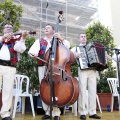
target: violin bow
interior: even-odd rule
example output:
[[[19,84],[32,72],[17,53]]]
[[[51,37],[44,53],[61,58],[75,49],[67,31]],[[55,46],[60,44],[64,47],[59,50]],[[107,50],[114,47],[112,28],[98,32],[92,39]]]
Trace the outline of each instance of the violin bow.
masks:
[[[50,63],[49,63],[43,59],[40,58],[30,53],[30,55],[39,60],[43,61],[45,63],[50,65]],[[65,72],[65,70],[53,65],[52,66],[60,70]]]

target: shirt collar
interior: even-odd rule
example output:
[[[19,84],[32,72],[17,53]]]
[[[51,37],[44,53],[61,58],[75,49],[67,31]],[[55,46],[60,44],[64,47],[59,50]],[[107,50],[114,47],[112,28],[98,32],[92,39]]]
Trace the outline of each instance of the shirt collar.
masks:
[[[48,39],[45,35],[44,39],[48,42],[51,42],[53,38],[52,39]]]
[[[80,46],[85,46],[85,44],[80,44]]]

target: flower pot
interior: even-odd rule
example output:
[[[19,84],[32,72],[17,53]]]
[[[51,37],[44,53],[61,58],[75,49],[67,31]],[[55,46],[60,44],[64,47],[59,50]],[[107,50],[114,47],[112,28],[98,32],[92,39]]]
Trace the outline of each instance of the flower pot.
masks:
[[[99,98],[100,104],[102,110],[107,110],[107,106],[109,105],[111,109],[112,96],[112,94],[110,93],[97,93]],[[97,108],[98,110],[98,105]]]

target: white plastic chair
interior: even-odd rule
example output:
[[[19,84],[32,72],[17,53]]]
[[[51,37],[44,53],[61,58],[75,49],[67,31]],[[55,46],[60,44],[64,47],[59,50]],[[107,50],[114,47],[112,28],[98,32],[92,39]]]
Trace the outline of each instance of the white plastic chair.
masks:
[[[78,103],[78,101],[76,101],[72,106],[72,113],[74,113],[74,116],[77,116],[78,109],[77,111]]]
[[[117,88],[118,86],[118,79],[116,78],[107,78],[107,81],[109,85],[111,93],[112,93],[112,100],[111,109],[111,113],[113,111],[114,99],[114,97],[118,97],[118,105],[119,103],[119,96]],[[120,104],[119,106],[119,112],[120,110]]]
[[[17,104],[18,102],[18,98],[21,97],[22,99],[22,114],[26,113],[25,112],[25,97],[30,97],[30,100],[32,111],[33,116],[35,116],[34,108],[32,94],[31,94],[27,91],[29,91],[29,77],[28,77],[24,75],[22,75],[16,74],[15,77],[15,93],[13,95],[14,100],[13,98],[14,102],[13,100],[13,107],[12,105],[13,110],[12,113],[13,111],[12,118],[15,118]],[[23,87],[23,82],[25,85],[25,91],[24,93],[22,89]]]
[[[96,95],[96,98],[97,102],[100,112],[101,114],[102,112],[100,104],[98,95]]]

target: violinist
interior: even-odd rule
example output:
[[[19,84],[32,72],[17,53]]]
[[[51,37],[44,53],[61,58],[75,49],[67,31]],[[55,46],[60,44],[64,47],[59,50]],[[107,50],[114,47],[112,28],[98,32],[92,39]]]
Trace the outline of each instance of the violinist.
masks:
[[[68,48],[70,47],[70,45],[69,41],[65,40],[61,37],[59,33],[54,33],[54,28],[51,24],[47,24],[45,27],[44,31],[45,37],[40,39],[37,39],[31,47],[29,51],[28,50],[28,54],[33,58],[35,58],[35,56],[37,56],[43,59],[44,59],[44,56],[47,51],[51,46],[51,44],[53,37],[57,38],[57,40],[59,40],[61,42]],[[39,80],[40,84],[41,82],[41,81],[44,77],[46,69],[46,68],[42,62],[43,61],[38,60],[38,66]],[[45,112],[45,114],[42,118],[43,120],[45,119],[49,119],[50,117],[50,107],[47,105],[42,101],[43,108]],[[61,113],[58,107],[53,107],[52,115],[54,118],[54,120],[60,120],[60,113]]]
[[[18,60],[17,52],[22,53],[26,50],[25,41],[27,34],[26,32],[23,32],[21,37],[20,37],[18,41],[13,39],[14,38],[13,33],[13,28],[12,24],[7,24],[4,26],[3,33],[4,33],[3,36],[0,36],[0,88],[2,85],[2,105],[1,109],[0,114],[2,118],[2,120],[13,120],[10,118],[10,114],[9,110],[11,109],[12,103],[12,99],[13,95],[12,94],[14,82],[14,78],[16,73],[16,67]]]

